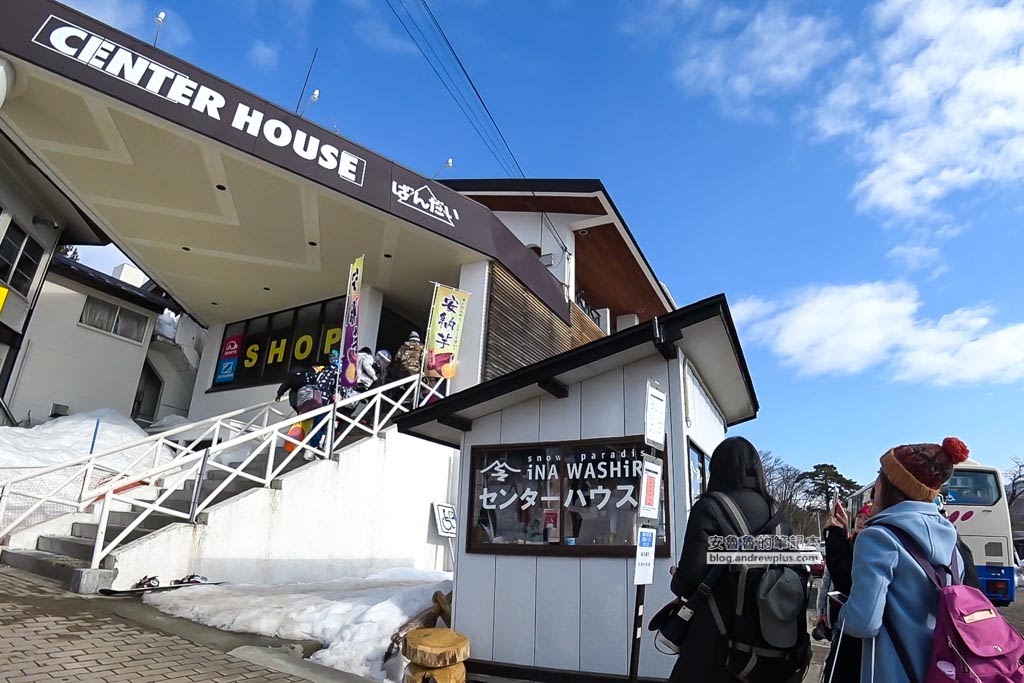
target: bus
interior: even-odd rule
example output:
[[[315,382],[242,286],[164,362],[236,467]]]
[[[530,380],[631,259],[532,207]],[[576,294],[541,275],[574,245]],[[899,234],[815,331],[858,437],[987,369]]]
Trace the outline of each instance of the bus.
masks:
[[[946,516],[956,529],[960,537],[973,554],[982,590],[995,606],[1004,606],[1014,602],[1016,591],[1016,567],[1009,508],[1000,469],[969,459],[955,467],[951,478],[940,490]],[[859,508],[871,500],[874,483],[853,494],[848,501],[848,510],[851,521]]]

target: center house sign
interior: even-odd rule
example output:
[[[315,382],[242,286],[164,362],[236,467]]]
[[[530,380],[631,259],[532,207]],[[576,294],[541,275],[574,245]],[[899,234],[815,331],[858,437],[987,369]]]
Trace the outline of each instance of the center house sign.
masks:
[[[653,454],[641,435],[627,438],[509,446],[479,446],[472,450],[469,531],[467,535],[467,552],[497,554],[550,554],[613,557],[632,553],[636,543],[636,519],[644,456]],[[670,549],[665,516],[667,488],[663,477],[657,540],[658,556],[669,556]]]

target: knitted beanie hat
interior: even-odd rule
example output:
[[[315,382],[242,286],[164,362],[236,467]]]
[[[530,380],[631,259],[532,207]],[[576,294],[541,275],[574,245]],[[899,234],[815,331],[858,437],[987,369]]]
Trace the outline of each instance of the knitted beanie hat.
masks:
[[[959,438],[947,437],[941,445],[925,444],[902,445],[888,451],[881,458],[882,471],[891,483],[910,499],[915,501],[932,502],[939,493],[940,487],[952,476],[954,465],[964,462],[969,457],[969,449]]]

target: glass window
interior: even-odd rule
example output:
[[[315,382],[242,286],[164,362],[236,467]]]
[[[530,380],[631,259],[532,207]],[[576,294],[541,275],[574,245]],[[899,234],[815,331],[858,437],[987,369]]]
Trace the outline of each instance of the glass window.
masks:
[[[643,457],[650,452],[639,436],[626,439],[565,444],[542,444],[520,447],[478,447],[472,453],[471,487],[472,493],[468,540],[470,552],[540,554],[552,552],[565,555],[625,556],[630,554],[636,541],[637,512]],[[661,514],[658,527],[659,556],[669,553],[666,523],[667,490],[663,477]]]
[[[690,501],[691,505],[707,490],[707,465],[709,460],[708,456],[691,442],[689,442],[690,491]]]
[[[87,297],[79,322],[87,326],[123,337],[138,342],[144,341],[148,323],[147,317],[134,311],[122,308],[110,302],[92,297]]]
[[[114,334],[139,342],[144,341],[148,322],[146,316],[124,308],[120,308],[117,317],[114,328]]]
[[[23,295],[27,297],[43,256],[44,251],[43,247],[29,237],[25,244],[10,281],[11,286]]]
[[[317,351],[320,335],[320,323],[323,305],[318,303],[298,309],[296,313],[290,349],[291,363],[292,367],[299,365],[308,366],[313,365],[319,355]]]
[[[940,492],[947,505],[967,505],[990,506],[998,502],[1001,496],[995,472],[985,471],[956,469],[948,482],[941,487]]]
[[[241,349],[241,356],[238,364],[236,378],[244,382],[256,383],[262,374],[263,364],[267,351],[267,335],[269,323],[269,316],[248,320]]]
[[[0,240],[0,280],[9,281],[12,274],[22,247],[26,238],[26,234],[16,225],[12,222],[9,226],[2,240]]]
[[[291,339],[295,316],[295,309],[274,314],[270,320],[269,334],[265,365],[263,373],[263,379],[272,382],[279,382],[286,376],[292,349],[289,346]]]
[[[80,318],[81,323],[93,328],[108,332],[113,332],[117,316],[118,310],[117,306],[104,300],[88,297],[87,299]]]

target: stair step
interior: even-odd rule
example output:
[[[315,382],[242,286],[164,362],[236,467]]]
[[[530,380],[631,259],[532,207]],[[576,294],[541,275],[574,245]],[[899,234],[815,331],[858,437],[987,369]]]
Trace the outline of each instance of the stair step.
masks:
[[[169,524],[186,521],[176,517],[157,512],[148,515],[143,524],[146,528],[154,530],[161,528]],[[109,513],[108,526],[115,526],[126,527],[139,515],[139,511],[133,512],[112,512]]]
[[[266,474],[266,459],[261,462],[257,460],[247,466],[243,471],[254,476],[264,477]],[[207,479],[214,481],[222,481],[230,476],[230,473],[220,469],[212,468],[207,469]],[[286,465],[282,473],[290,472],[308,463],[300,456],[298,456]],[[279,467],[280,460],[275,462],[275,468]]]
[[[66,585],[70,585],[74,570],[89,567],[90,562],[55,553],[37,550],[5,550],[0,553],[0,563],[41,576],[61,581]]]
[[[76,538],[94,541],[98,531],[99,525],[94,523],[73,523],[71,535]],[[149,517],[144,521],[143,525],[132,530],[127,537],[124,542],[130,542],[136,540],[154,532],[156,529],[145,528],[145,523],[149,521]],[[105,538],[107,543],[116,538],[125,530],[126,526],[108,525],[106,531]]]
[[[229,483],[225,489],[225,493],[237,494],[262,485],[242,477],[237,477]],[[183,496],[191,498],[195,485],[194,479],[185,483],[182,489],[175,492],[171,497],[176,499]],[[212,492],[224,479],[210,480],[205,481],[201,491],[205,494]]]
[[[37,539],[37,550],[43,551],[76,559],[87,563],[91,561],[94,549],[94,541],[70,536],[43,535]]]

